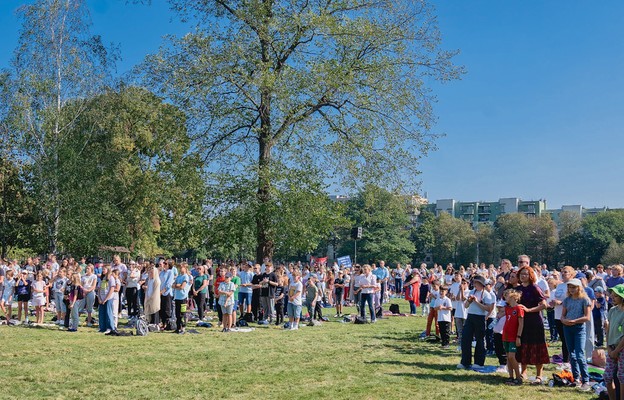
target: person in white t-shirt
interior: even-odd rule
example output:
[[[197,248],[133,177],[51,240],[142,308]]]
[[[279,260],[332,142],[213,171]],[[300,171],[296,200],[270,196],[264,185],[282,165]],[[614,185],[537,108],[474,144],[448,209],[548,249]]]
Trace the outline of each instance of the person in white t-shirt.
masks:
[[[94,273],[94,266],[91,264],[87,264],[85,271],[85,275],[81,277],[81,282],[83,290],[85,302],[85,309],[87,313],[87,326],[92,328],[93,324],[93,319],[92,315],[95,302],[96,289],[97,285],[97,277]]]
[[[448,287],[442,286],[439,291],[439,297],[436,302],[437,317],[437,321],[440,329],[441,341],[442,348],[448,348],[450,340],[450,331],[451,323],[452,315],[451,317],[452,305],[451,300],[447,296],[448,291]]]
[[[292,274],[294,281],[290,284],[288,293],[289,293],[287,309],[289,318],[289,324],[290,330],[297,330],[301,314],[302,304],[302,298],[303,286],[301,282],[301,275],[299,271],[295,270]]]

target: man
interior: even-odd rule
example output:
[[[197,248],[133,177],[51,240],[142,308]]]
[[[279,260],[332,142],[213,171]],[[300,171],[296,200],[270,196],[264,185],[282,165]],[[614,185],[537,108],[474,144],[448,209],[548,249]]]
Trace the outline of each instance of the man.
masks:
[[[275,314],[274,307],[275,287],[278,286],[276,274],[273,271],[273,266],[271,262],[267,262],[265,265],[265,272],[262,274],[260,282],[261,287],[260,298],[260,305],[264,312],[264,319],[268,319],[271,324],[274,314]]]
[[[252,295],[253,291],[252,286],[252,280],[254,275],[249,264],[246,263],[242,265],[242,270],[239,275],[241,281],[239,290],[238,295],[238,303],[240,308],[241,316],[242,318],[245,313],[252,313]]]
[[[125,299],[125,290],[127,282],[127,277],[128,269],[126,265],[122,263],[119,255],[113,256],[113,261],[111,265],[111,271],[119,271],[119,277],[121,282],[121,286],[119,292],[119,303],[117,312],[121,318],[121,312],[123,307],[122,302],[123,302],[122,295]]]
[[[385,261],[381,260],[378,265],[372,272],[375,276],[377,281],[381,286],[381,291],[375,295],[375,306],[380,307],[385,297],[386,287],[386,283],[388,276],[387,271],[385,268]]]
[[[255,264],[253,268],[253,272],[254,276],[253,276],[251,281],[252,285],[252,312],[255,321],[258,321],[259,316],[260,304],[261,286],[262,274],[260,273],[261,269],[261,264]]]
[[[172,304],[172,298],[173,292],[172,288],[174,281],[173,274],[168,265],[167,265],[162,258],[159,262],[159,275],[161,283],[160,291],[161,297],[160,317],[164,330],[171,330]]]
[[[376,323],[376,318],[373,300],[373,296],[377,287],[377,280],[376,275],[372,274],[370,265],[365,264],[363,267],[363,274],[357,276],[358,282],[356,285],[360,290],[360,300],[359,304],[360,308],[360,315],[362,319],[366,318],[365,306],[368,302],[369,311],[371,316],[371,323]]]

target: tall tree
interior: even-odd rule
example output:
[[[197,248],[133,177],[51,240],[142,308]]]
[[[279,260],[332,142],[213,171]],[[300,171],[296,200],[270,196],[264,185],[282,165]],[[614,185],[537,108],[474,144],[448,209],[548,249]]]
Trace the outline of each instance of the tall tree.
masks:
[[[556,250],[558,241],[556,225],[550,216],[551,215],[544,214],[534,218],[529,219],[529,229],[530,233],[528,242],[527,243],[527,253],[530,254],[532,259],[537,262],[551,264],[554,258],[554,254]]]
[[[505,214],[498,218],[494,225],[496,232],[496,237],[498,238],[501,248],[501,257],[513,260],[517,255],[528,253],[528,245],[531,232],[530,224],[528,219],[524,214],[516,213],[511,214]]]
[[[476,258],[476,234],[469,223],[463,220],[455,218],[447,213],[441,213],[436,219],[433,231],[434,235],[434,245],[432,248],[433,261],[440,264],[445,263],[465,263],[474,262]]]
[[[435,99],[426,83],[433,78],[444,81],[458,78],[463,71],[451,63],[455,52],[440,51],[440,35],[432,7],[424,1],[364,0],[331,1],[283,0],[234,1],[230,0],[169,0],[182,17],[197,21],[197,30],[179,39],[171,39],[157,55],[149,57],[143,68],[145,82],[182,107],[189,115],[197,146],[203,150],[208,169],[235,175],[252,173],[257,206],[254,218],[257,239],[256,258],[272,257],[275,248],[278,228],[273,225],[274,187],[284,168],[315,165],[320,182],[329,177],[351,187],[367,182],[383,183],[387,187],[400,185],[417,173],[418,160],[432,147],[434,117],[431,104]]]
[[[83,0],[38,0],[33,3],[22,6],[19,10],[22,21],[22,26],[12,65],[13,69],[13,97],[12,102],[15,127],[21,135],[25,157],[32,165],[33,186],[37,199],[37,204],[46,228],[49,250],[53,252],[57,250],[62,211],[60,184],[66,177],[60,175],[61,149],[72,126],[85,109],[87,102],[67,110],[66,105],[89,97],[101,89],[116,58],[103,44],[101,38],[90,34],[90,17]],[[82,141],[87,144],[91,138],[86,131]]]

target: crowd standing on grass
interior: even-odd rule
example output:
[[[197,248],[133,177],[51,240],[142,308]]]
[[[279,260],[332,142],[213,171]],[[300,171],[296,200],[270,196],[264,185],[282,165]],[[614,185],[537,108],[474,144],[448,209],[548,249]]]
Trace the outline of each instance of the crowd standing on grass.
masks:
[[[443,348],[449,348],[453,340],[461,354],[458,368],[478,370],[484,368],[487,355],[495,356],[499,364],[497,372],[509,374],[508,385],[521,385],[527,382],[529,368],[535,368],[536,376],[530,383],[537,385],[545,383],[544,365],[551,362],[547,344],[547,331],[550,342],[562,341],[562,369],[570,371],[575,385],[584,392],[591,389],[587,363],[596,348],[606,347],[606,366],[604,380],[610,398],[615,399],[617,385],[624,383],[624,279],[621,265],[552,269],[521,254],[515,267],[510,260],[503,259],[498,267],[484,264],[419,266],[398,264],[390,269],[384,261],[354,266],[294,263],[273,265],[267,258],[263,263],[237,262],[214,263],[210,260],[190,265],[170,259],[127,261],[127,265],[116,254],[110,263],[63,258],[59,263],[55,255],[51,253],[44,262],[36,256],[21,264],[16,261],[0,260],[0,309],[4,315],[0,317],[12,325],[23,323],[44,324],[47,312],[53,322],[73,333],[80,328],[80,315],[85,315],[85,326],[111,336],[118,335],[119,318],[126,316],[131,324],[142,317],[159,330],[185,334],[189,315],[197,314],[198,322],[211,320],[207,313],[216,312],[221,332],[230,332],[244,321],[281,326],[296,331],[301,321],[327,320],[326,309],[335,307],[335,318],[342,318],[343,305],[355,305],[358,311],[355,321],[375,323],[383,313],[383,304],[401,296],[409,303],[409,315],[426,318],[424,337],[439,336]]]

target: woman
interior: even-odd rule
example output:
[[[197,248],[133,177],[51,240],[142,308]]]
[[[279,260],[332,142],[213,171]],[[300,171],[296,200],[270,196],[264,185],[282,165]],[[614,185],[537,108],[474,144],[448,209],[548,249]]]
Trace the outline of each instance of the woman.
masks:
[[[518,289],[522,295],[520,305],[524,311],[524,326],[521,337],[521,344],[516,354],[516,358],[522,366],[522,373],[523,379],[527,379],[526,372],[528,365],[536,365],[536,376],[534,384],[542,384],[544,379],[542,375],[544,364],[548,364],[550,361],[547,348],[544,327],[541,312],[547,306],[545,297],[542,292],[536,284],[537,278],[534,271],[530,266],[529,258],[522,255],[519,259],[518,264],[522,266],[518,272],[518,274],[521,284]]]
[[[179,270],[179,274],[175,279],[173,286],[174,292],[174,300],[176,323],[175,333],[181,334],[185,334],[187,304],[188,296],[191,280],[191,278],[188,274],[188,268],[186,263],[182,263]]]
[[[93,327],[93,318],[92,314],[96,296],[95,294],[97,286],[97,277],[94,273],[94,268],[92,264],[87,264],[85,271],[85,275],[81,279],[81,283],[83,291],[85,308],[87,313],[87,327]]]
[[[46,286],[44,281],[42,272],[38,272],[36,276],[36,281],[32,285],[32,302],[35,307],[36,319],[36,324],[42,324],[44,320],[44,315],[45,297]]]
[[[414,269],[409,276],[408,276],[404,285],[405,293],[405,300],[409,302],[410,308],[410,316],[417,316],[417,308],[420,304],[420,281],[421,283],[420,274]]]
[[[116,283],[112,275],[108,266],[103,266],[98,287],[98,294],[99,306],[98,310],[99,332],[110,334],[115,335],[116,333],[113,325],[114,321],[113,301],[112,301],[115,291]]]
[[[208,290],[209,283],[209,279],[205,272],[204,266],[200,265],[197,270],[198,272],[197,276],[193,279],[193,287],[192,292],[197,308],[199,320],[203,320],[205,318],[204,316],[206,304],[206,298]]]
[[[327,300],[328,300],[329,305],[334,305],[334,283],[335,277],[333,272],[330,268],[327,272],[326,283],[325,287],[326,287]]]
[[[148,267],[148,275],[145,287],[145,293],[144,312],[150,323],[158,325],[159,323],[159,314],[161,303],[161,298],[160,294],[161,290],[161,283],[158,271],[154,264]]]
[[[128,318],[134,319],[139,316],[138,293],[139,286],[139,282],[141,275],[136,263],[133,260],[130,264],[130,269],[127,274],[126,286],[125,293],[127,305]]]
[[[69,308],[68,312],[71,312],[70,322],[68,332],[77,332],[79,324],[79,313],[82,308],[84,304],[84,292],[81,283],[81,278],[79,273],[72,274],[72,279],[70,285]]]

